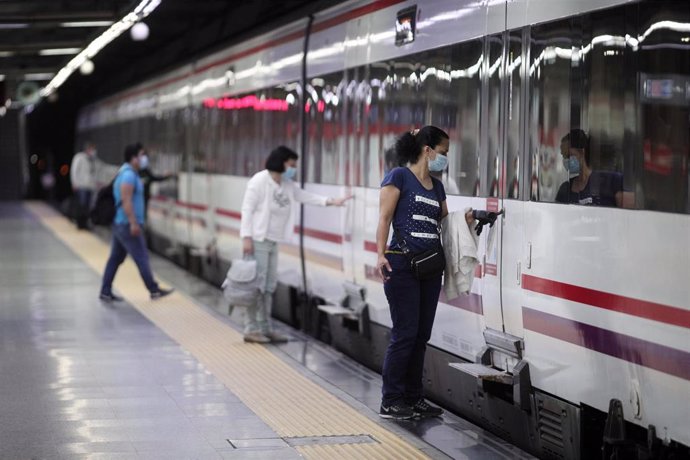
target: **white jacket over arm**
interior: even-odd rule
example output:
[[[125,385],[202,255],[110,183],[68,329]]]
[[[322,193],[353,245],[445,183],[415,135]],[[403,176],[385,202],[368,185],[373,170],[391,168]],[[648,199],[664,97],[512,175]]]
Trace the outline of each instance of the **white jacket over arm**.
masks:
[[[446,259],[446,268],[444,274],[444,288],[447,298],[451,300],[457,297],[462,293],[468,293],[472,285],[475,268],[478,263],[478,243],[479,237],[472,230],[465,220],[465,214],[469,208],[464,211],[450,213],[442,223],[442,235],[444,252]]]
[[[258,241],[265,240],[268,229],[270,217],[271,184],[272,178],[268,170],[263,170],[253,176],[248,182],[241,208],[241,217],[240,238],[250,237]],[[285,231],[284,239],[288,240],[294,228],[294,202],[324,206],[327,205],[328,197],[305,191],[292,181],[287,180],[282,183],[283,189],[289,198],[292,204],[288,221]]]

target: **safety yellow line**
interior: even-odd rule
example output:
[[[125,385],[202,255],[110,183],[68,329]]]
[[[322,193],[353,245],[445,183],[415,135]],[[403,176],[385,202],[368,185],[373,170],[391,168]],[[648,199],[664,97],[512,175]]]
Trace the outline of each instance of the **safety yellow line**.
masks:
[[[375,443],[298,446],[294,447],[306,458],[325,459],[424,459],[429,458],[408,442],[360,413],[293,369],[263,346],[244,343],[242,335],[178,291],[162,299],[152,302],[134,264],[129,257],[119,268],[114,285],[115,289],[133,306],[194,356],[217,378],[281,437],[355,436],[370,435]],[[77,231],[69,221],[43,203],[25,203],[26,207],[50,230],[92,268],[101,274],[109,255],[109,246],[89,232]]]

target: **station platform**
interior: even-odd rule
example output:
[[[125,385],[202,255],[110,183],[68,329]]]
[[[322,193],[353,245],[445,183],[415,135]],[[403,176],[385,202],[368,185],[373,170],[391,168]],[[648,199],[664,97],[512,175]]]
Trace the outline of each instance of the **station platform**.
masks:
[[[151,254],[154,272],[163,285],[177,288],[174,294],[152,302],[134,265],[129,258],[119,269],[113,288],[126,301],[109,304],[97,300],[102,271],[109,253],[109,242],[90,232],[77,230],[68,220],[44,203],[0,203],[0,459],[178,459],[352,459],[526,459],[534,457],[451,413],[440,418],[395,422],[378,418],[381,377],[321,343],[281,324],[278,329],[292,338],[287,344],[264,346],[242,342],[240,308],[230,315],[219,290],[162,258]]]

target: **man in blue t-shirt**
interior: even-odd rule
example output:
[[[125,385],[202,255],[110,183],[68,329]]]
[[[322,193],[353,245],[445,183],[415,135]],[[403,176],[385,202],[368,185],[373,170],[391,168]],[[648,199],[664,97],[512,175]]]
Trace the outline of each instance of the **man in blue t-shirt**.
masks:
[[[106,265],[101,288],[100,299],[108,302],[123,300],[112,292],[112,283],[119,266],[129,254],[135,262],[152,299],[157,299],[169,294],[174,290],[160,288],[153,276],[150,266],[147,248],[142,232],[145,221],[144,187],[139,176],[140,162],[143,151],[138,145],[130,145],[125,148],[124,163],[118,172],[113,184],[113,191],[116,207],[116,213],[112,228],[112,238],[111,253]]]

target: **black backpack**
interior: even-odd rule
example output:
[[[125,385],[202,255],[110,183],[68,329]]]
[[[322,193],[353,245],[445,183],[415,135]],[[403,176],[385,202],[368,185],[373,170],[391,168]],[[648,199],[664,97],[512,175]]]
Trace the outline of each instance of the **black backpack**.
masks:
[[[115,217],[117,207],[114,196],[113,190],[114,182],[118,175],[107,185],[99,189],[97,195],[95,202],[89,214],[91,221],[94,225],[98,225],[107,226],[111,225]]]

